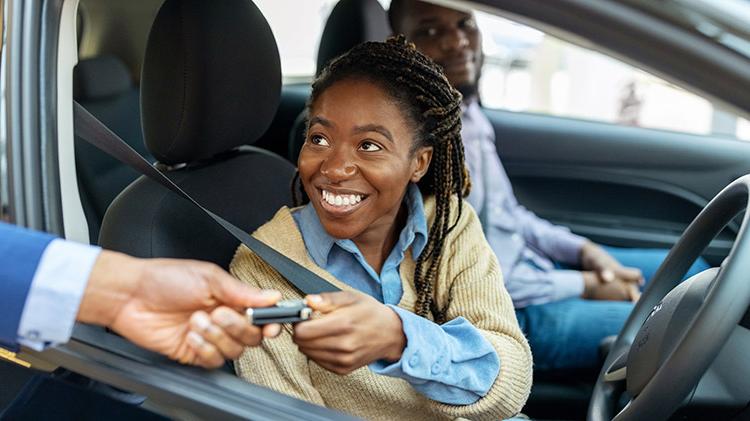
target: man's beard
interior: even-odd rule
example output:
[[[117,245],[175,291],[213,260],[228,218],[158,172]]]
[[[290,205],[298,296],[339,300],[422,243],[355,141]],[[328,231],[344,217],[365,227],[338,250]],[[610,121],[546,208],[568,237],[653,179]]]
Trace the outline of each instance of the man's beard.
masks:
[[[472,83],[470,82],[464,83],[454,88],[462,94],[464,100],[468,100],[478,94],[478,81]]]
[[[455,89],[461,93],[464,101],[468,101],[473,98],[478,96],[478,90],[479,80],[481,76],[484,60],[484,55],[480,53],[481,54],[477,62],[477,71],[475,77],[473,81],[465,82],[456,86],[455,85]]]

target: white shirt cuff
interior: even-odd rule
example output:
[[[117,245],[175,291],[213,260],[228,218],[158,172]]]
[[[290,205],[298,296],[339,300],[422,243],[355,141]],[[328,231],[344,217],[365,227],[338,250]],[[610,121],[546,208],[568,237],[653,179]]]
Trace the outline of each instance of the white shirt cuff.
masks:
[[[18,332],[18,343],[36,350],[41,350],[48,346],[67,342],[71,336],[82,297],[93,266],[102,248],[58,239],[54,239],[45,249],[32,281],[20,321]]]

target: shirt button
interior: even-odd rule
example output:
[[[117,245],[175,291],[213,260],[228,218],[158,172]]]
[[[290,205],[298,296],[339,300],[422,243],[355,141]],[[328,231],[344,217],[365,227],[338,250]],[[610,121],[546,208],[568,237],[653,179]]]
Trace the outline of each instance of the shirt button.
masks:
[[[511,237],[513,240],[518,242],[519,241],[522,239],[520,235],[517,233],[513,233]]]
[[[439,364],[437,362],[433,364],[431,368],[431,373],[434,375],[436,375],[440,373],[441,372],[441,368]]]
[[[30,340],[38,340],[40,337],[41,336],[39,331],[37,330],[31,330],[27,332],[26,337]]]
[[[414,356],[413,354],[409,360],[409,364],[412,368],[413,367],[417,366],[419,362],[419,358],[417,354],[415,352]]]

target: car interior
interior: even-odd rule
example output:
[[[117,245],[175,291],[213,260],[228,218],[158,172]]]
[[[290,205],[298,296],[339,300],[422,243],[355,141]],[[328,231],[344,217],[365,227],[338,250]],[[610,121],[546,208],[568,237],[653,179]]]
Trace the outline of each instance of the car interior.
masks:
[[[152,0],[126,3],[114,0],[81,0],[78,13],[79,60],[73,72],[73,98],[203,205],[250,233],[270,218],[282,205],[291,205],[291,182],[304,136],[305,106],[310,90],[309,82],[284,83],[274,31],[258,8],[246,1]],[[724,137],[687,134],[530,113],[484,109],[496,132],[498,149],[519,201],[541,216],[600,243],[623,247],[672,247],[687,226],[719,190],[742,174],[749,173],[748,144]],[[91,243],[142,257],[175,257],[207,260],[227,268],[238,241],[175,195],[76,137],[75,152],[77,183]],[[317,51],[317,68],[360,42],[384,39],[390,32],[384,7],[376,0],[339,0],[328,15]],[[532,394],[523,413],[538,419],[584,419],[598,371],[576,371],[536,372]],[[702,256],[716,267],[726,258],[740,229],[740,219],[733,220],[708,246]],[[607,357],[613,338],[601,346],[602,363]]]

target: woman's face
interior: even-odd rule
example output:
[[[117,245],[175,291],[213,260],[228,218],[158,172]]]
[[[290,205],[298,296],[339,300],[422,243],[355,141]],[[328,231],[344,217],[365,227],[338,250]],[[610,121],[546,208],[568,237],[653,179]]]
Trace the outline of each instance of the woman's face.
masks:
[[[376,240],[387,235],[393,227],[409,182],[416,182],[426,173],[432,154],[432,148],[422,147],[412,153],[414,131],[393,99],[377,85],[367,81],[353,79],[336,82],[320,94],[310,108],[307,138],[299,156],[298,167],[302,184],[328,234],[336,238]]]

